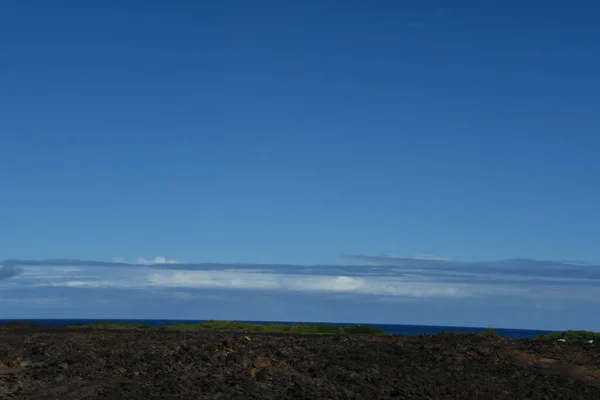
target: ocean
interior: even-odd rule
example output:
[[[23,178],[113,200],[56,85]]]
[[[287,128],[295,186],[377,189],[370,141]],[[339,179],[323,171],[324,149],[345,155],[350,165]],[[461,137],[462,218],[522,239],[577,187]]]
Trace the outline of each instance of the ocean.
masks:
[[[4,323],[16,321],[25,321],[34,323],[61,326],[80,324],[88,324],[96,322],[135,323],[147,324],[153,327],[157,327],[165,324],[169,325],[174,323],[195,324],[202,322],[204,320],[156,320],[120,319],[38,319],[12,320],[0,319],[0,323]],[[486,328],[468,327],[432,326],[410,325],[380,324],[370,324],[366,324],[380,329],[389,334],[416,336],[423,334],[436,334],[444,332],[448,333],[452,332],[467,333],[479,333]],[[501,329],[494,328],[499,335],[511,338],[529,338],[554,332],[545,330]],[[301,322],[263,321],[238,321],[262,324],[272,323],[285,324],[298,324]],[[357,325],[348,323],[335,323],[321,322],[328,325],[336,326]]]

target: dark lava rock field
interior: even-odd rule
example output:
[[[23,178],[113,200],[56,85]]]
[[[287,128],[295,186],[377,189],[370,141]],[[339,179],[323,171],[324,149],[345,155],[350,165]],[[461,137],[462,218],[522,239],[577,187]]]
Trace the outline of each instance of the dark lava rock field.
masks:
[[[79,330],[18,323],[0,325],[0,399],[257,399],[470,399],[600,399],[600,346],[596,344],[570,344],[525,340],[487,339],[477,335],[455,334],[415,337],[377,337],[253,335],[240,334],[125,331]]]

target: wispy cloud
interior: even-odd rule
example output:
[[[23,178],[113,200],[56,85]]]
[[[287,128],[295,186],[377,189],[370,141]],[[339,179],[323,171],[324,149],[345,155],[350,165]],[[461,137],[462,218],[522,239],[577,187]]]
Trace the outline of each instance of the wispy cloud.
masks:
[[[174,312],[181,318],[244,318],[322,320],[371,320],[390,321],[399,318],[406,323],[465,324],[500,324],[514,327],[519,321],[556,326],[558,320],[564,324],[570,318],[584,328],[600,304],[600,266],[578,262],[521,259],[475,262],[462,262],[431,254],[421,253],[408,257],[397,255],[359,255],[350,257],[354,265],[290,265],[191,263],[166,263],[170,259],[159,257],[141,262],[127,262],[119,258],[114,262],[59,259],[53,260],[8,260],[1,264],[10,271],[0,283],[0,317],[30,310],[50,308],[60,315],[74,315],[69,310],[93,311],[93,315],[100,317],[99,310],[112,310],[110,315],[137,315],[142,309],[147,317],[164,318]],[[38,299],[64,298],[60,304]],[[61,304],[65,304],[65,314],[60,314]],[[260,312],[251,307],[262,307]]]
[[[0,281],[6,279],[16,276],[24,272],[23,267],[33,268],[34,267],[81,267],[130,267],[138,265],[153,266],[159,268],[168,265],[180,264],[180,262],[174,259],[169,259],[159,256],[149,260],[142,257],[137,258],[135,261],[129,262],[120,257],[116,257],[111,261],[79,260],[81,259],[59,259],[37,260],[21,260],[9,259],[0,262]]]
[[[450,261],[450,259],[446,257],[441,257],[429,254],[417,253],[419,254],[414,255],[413,258],[418,259],[428,260],[445,261]]]
[[[62,298],[40,297],[36,297],[34,298],[19,298],[3,299],[3,306],[22,307],[51,308],[64,308],[70,306],[69,302],[67,302]]]
[[[0,280],[7,279],[11,277],[15,276],[22,272],[22,271],[18,266],[8,264],[10,265],[1,265],[0,268]]]
[[[212,288],[236,290],[291,291],[333,293],[348,293],[406,297],[475,297],[499,295],[509,293],[525,295],[538,293],[544,285],[559,285],[600,286],[600,267],[519,259],[493,262],[471,263],[451,261],[447,258],[422,253],[412,257],[359,255],[350,257],[363,264],[353,266],[341,265],[303,266],[299,265],[201,264],[187,264],[169,263],[162,257],[135,263],[89,261],[83,262],[78,267],[64,260],[21,263],[22,277],[12,276],[12,281],[34,286],[77,287],[111,287],[144,289],[155,288]]]
[[[348,293],[393,296],[422,297],[462,297],[471,295],[469,288],[462,284],[431,283],[406,280],[374,277],[330,276],[316,275],[304,275],[252,273],[241,271],[183,271],[181,272],[163,272],[151,274],[148,279],[150,284],[158,287],[189,288],[233,288],[266,290],[332,293]]]
[[[452,12],[449,8],[438,8],[425,16],[424,18],[417,20],[409,22],[407,26],[419,28],[423,28],[428,25],[436,21],[446,17]]]
[[[10,272],[0,282],[0,318],[35,316],[61,318],[129,318],[133,315],[139,318],[213,318],[279,320],[381,322],[423,324],[520,327],[600,329],[595,317],[600,301],[600,266],[581,262],[549,261],[522,259],[475,262],[461,262],[425,252],[411,256],[391,255],[359,255],[350,257],[353,265],[282,265],[260,264],[164,263],[170,259],[158,257],[137,263],[118,259],[114,262],[59,259],[51,260],[12,260],[1,262]]]
[[[435,10],[429,15],[429,19],[439,19],[451,13],[451,10],[448,8],[439,8]]]
[[[420,265],[425,264],[431,264],[430,261],[452,261],[446,257],[442,257],[430,254],[418,253],[412,256],[390,255],[384,255],[380,256],[374,255],[354,255],[346,256],[348,259],[363,263],[378,265],[401,265],[409,263],[414,264],[416,263]]]
[[[308,274],[298,266],[293,273],[278,273],[274,271],[265,271],[235,268],[220,270],[189,270],[151,271],[140,269],[113,271],[109,274],[96,271],[97,276],[84,279],[64,273],[53,275],[54,279],[49,279],[48,275],[40,275],[32,280],[29,275],[26,284],[35,287],[148,289],[209,289],[232,290],[258,290],[266,293],[271,292],[339,293],[410,297],[462,297],[476,295],[476,291],[462,283],[427,282],[412,278],[381,276],[358,275],[353,276],[314,274]]]
[[[153,259],[148,259],[141,257],[136,258],[135,261],[129,262],[124,259],[125,258],[120,257],[116,257],[112,260],[117,263],[125,263],[142,265],[165,264],[179,264],[180,262],[174,259],[168,259],[162,256],[158,256]]]

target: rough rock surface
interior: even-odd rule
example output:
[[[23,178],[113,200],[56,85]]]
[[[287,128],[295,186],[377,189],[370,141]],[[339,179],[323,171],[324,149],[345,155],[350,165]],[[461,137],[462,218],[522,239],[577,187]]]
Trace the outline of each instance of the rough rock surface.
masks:
[[[9,324],[0,326],[0,399],[258,399],[533,399],[600,399],[600,345],[547,343],[525,340],[489,340],[476,335],[450,334],[416,337],[349,337],[258,335],[166,332],[70,330],[66,328],[45,327],[28,324]]]

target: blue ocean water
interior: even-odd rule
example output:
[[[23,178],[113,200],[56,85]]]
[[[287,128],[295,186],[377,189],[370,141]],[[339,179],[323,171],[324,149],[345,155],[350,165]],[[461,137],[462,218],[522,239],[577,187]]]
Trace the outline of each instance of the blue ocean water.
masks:
[[[4,323],[16,321],[25,321],[34,323],[61,326],[80,324],[88,324],[96,322],[133,323],[147,324],[153,327],[157,327],[164,324],[168,325],[176,323],[191,324],[197,324],[204,320],[148,320],[126,319],[42,319],[16,320],[10,320],[0,319],[0,323]],[[380,329],[389,334],[394,334],[412,336],[417,336],[423,334],[436,334],[444,332],[448,333],[452,332],[465,333],[479,333],[486,328],[467,327],[430,326],[410,325],[376,324],[366,324]],[[495,329],[499,335],[511,338],[530,338],[544,334],[550,333],[553,331],[539,330],[507,329]],[[239,321],[262,324],[272,323],[285,324],[298,324],[301,322],[265,321]],[[321,322],[333,326],[338,326],[357,325],[346,323],[335,323]]]

